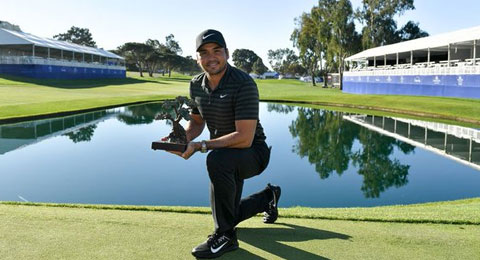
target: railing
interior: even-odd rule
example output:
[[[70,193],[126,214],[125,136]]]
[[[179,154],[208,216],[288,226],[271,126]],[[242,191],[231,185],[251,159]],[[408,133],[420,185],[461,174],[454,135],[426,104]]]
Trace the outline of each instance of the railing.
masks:
[[[125,70],[125,67],[120,65],[112,65],[104,64],[97,62],[93,62],[91,63],[75,61],[61,60],[50,58],[46,58],[26,56],[0,56],[0,64],[14,64],[37,65],[50,65],[55,66],[78,67],[94,68],[103,69],[112,69]]]
[[[422,122],[415,120],[372,116],[370,120],[366,120],[368,116],[360,115],[344,115],[343,118],[344,119],[372,130],[384,135],[392,137],[396,139],[415,146],[421,147],[474,168],[480,170],[479,160],[474,160],[478,157],[479,129],[470,129],[458,126],[446,125],[439,123]],[[419,139],[418,133],[416,138],[411,138],[411,130],[414,126],[424,130],[424,138]],[[430,130],[437,133],[444,133],[441,142],[435,145],[436,138],[438,143],[438,135],[432,139],[427,130]],[[398,127],[397,121],[400,121],[408,125],[402,129]],[[393,130],[390,122],[390,127],[386,128],[387,119],[393,119]],[[375,124],[375,118],[382,120],[380,125]],[[455,141],[454,136],[462,140],[460,141]]]
[[[374,76],[409,75],[452,75],[475,74],[480,74],[480,65],[476,66],[468,66],[446,67],[439,67],[417,68],[393,68],[389,69],[381,68],[377,68],[369,70],[345,71],[344,76]]]
[[[470,139],[480,144],[480,129],[476,128],[471,128],[454,125],[450,125],[442,123],[434,122],[421,121],[421,120],[408,119],[392,117],[394,120],[421,127],[429,129],[436,132],[440,132],[455,136],[459,138],[471,140]]]

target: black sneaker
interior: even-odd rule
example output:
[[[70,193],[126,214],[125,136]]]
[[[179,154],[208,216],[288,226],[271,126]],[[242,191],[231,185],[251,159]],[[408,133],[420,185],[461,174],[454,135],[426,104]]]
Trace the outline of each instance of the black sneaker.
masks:
[[[209,235],[207,240],[196,247],[192,251],[192,255],[198,258],[214,258],[219,257],[225,253],[236,249],[239,247],[236,235],[236,231],[235,230],[229,233],[231,234],[226,233],[220,234],[214,233],[211,235]]]
[[[269,224],[273,223],[277,220],[278,216],[278,203],[281,193],[281,187],[272,185],[269,183],[266,188],[271,190],[273,194],[273,197],[271,202],[269,202],[268,207],[264,214],[263,221],[264,223],[268,223]]]

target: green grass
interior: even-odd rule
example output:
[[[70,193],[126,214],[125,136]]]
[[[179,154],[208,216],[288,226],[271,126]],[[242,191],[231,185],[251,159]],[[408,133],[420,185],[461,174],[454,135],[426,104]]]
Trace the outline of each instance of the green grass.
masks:
[[[138,73],[129,73],[127,79],[83,80],[42,80],[0,76],[0,119],[6,119],[51,114],[146,101],[155,101],[174,97],[178,95],[188,95],[188,83],[191,77],[173,73],[171,78],[159,76],[139,78]],[[261,101],[270,101],[292,102],[307,105],[311,104],[322,107],[332,107],[339,110],[352,110],[359,112],[370,110],[372,114],[391,115],[391,114],[449,122],[461,122],[468,125],[480,125],[480,99],[470,99],[408,96],[370,95],[356,95],[343,93],[337,89],[325,89],[319,86],[315,87],[297,80],[258,80]]]
[[[31,116],[96,108],[131,103],[147,101],[160,100],[174,97],[178,95],[186,95],[188,92],[188,80],[167,80],[160,78],[147,78],[143,79],[134,77],[130,77],[126,79],[82,80],[71,81],[65,80],[38,80],[14,78],[0,78],[0,119]]]
[[[297,207],[285,208],[281,210],[282,217],[285,218],[323,219],[380,222],[417,223],[461,224],[480,225],[480,198],[473,198],[461,200],[418,204],[359,208],[317,208]],[[178,213],[211,214],[210,208],[202,207],[166,206],[138,206],[116,205],[80,204],[69,204],[18,202],[0,202],[0,204],[7,205],[35,206],[40,207],[60,207],[94,209],[120,210],[137,211],[153,211]]]
[[[0,203],[0,251],[3,259],[189,259],[191,248],[204,240],[206,235],[212,231],[212,220],[206,208],[183,208],[184,212],[195,210],[200,213],[179,213],[180,207],[147,207],[125,206],[114,206],[39,204],[31,206],[20,203]],[[241,249],[227,255],[221,259],[324,259],[478,259],[480,255],[480,224],[466,225],[457,225],[422,223],[374,222],[312,219],[303,217],[305,211],[315,215],[334,214],[345,215],[347,209],[312,209],[292,208],[279,211],[282,216],[290,214],[297,217],[281,218],[273,225],[264,225],[258,216],[238,225],[238,235]],[[347,214],[354,218],[369,215],[377,215],[381,209],[396,219],[407,217],[411,208],[426,209],[430,217],[439,214],[453,222],[465,219],[459,213],[478,215],[480,199],[424,204],[408,206],[365,208],[353,209]],[[445,209],[451,210],[445,213]]]
[[[389,113],[401,114],[434,119],[439,119],[451,121],[458,121],[467,123],[480,124],[480,99],[471,99],[413,96],[387,95],[358,95],[343,93],[339,89],[323,88],[319,86],[314,87],[306,83],[303,83],[296,80],[258,80],[258,85],[260,89],[261,99],[267,101],[276,101],[305,102],[325,106],[349,108],[355,108],[365,110],[374,110]]]
[[[364,208],[325,208],[319,209],[298,207],[281,209],[281,218],[276,225],[263,225],[259,216],[240,224],[238,233],[241,249],[222,259],[322,259],[326,258],[341,259],[480,259],[480,198],[457,201],[411,205]],[[5,259],[181,259],[190,258],[190,249],[203,240],[212,229],[212,221],[209,209],[200,207],[159,207],[1,202],[0,207],[0,258]],[[36,80],[12,77],[0,77],[0,119],[7,119],[90,109],[139,102],[160,100],[188,94],[189,76],[173,74],[171,78],[157,76],[140,78],[136,73],[129,73],[128,79],[94,80]],[[369,113],[382,115],[399,114],[417,118],[433,118],[438,121],[458,121],[467,124],[480,124],[480,100],[447,98],[345,94],[335,89],[326,89],[291,80],[258,80],[261,100],[299,103],[305,106],[328,107],[350,112],[360,112],[370,109]]]

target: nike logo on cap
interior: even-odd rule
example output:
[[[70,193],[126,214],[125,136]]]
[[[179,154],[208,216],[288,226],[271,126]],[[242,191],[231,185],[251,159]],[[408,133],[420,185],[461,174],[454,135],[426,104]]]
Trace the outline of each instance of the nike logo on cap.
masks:
[[[203,41],[204,40],[209,37],[213,35],[214,35],[214,33],[210,33],[212,34],[209,34],[205,36],[202,37]]]
[[[228,242],[227,240],[226,242],[225,242],[217,248],[215,249],[212,245],[210,249],[213,254],[217,253],[217,252],[223,248]]]

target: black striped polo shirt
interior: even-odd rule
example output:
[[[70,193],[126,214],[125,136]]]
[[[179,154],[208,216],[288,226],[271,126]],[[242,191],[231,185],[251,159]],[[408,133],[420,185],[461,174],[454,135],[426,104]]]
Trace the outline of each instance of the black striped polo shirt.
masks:
[[[217,88],[213,91],[209,88],[206,75],[202,73],[193,78],[190,84],[190,97],[195,100],[198,107],[191,112],[194,114],[200,114],[206,123],[209,130],[211,139],[217,138],[236,131],[235,124],[235,120],[249,120],[247,119],[257,120],[256,132],[255,133],[253,143],[259,143],[264,142],[266,138],[262,127],[259,120],[259,96],[256,84],[250,76],[244,72],[227,64],[227,69]]]

